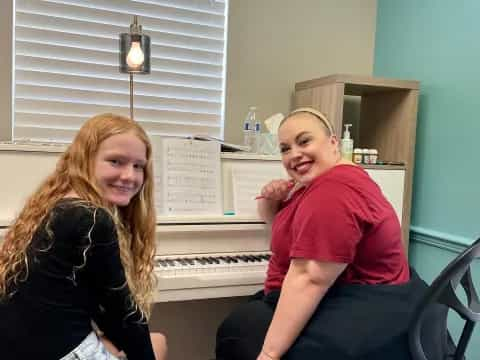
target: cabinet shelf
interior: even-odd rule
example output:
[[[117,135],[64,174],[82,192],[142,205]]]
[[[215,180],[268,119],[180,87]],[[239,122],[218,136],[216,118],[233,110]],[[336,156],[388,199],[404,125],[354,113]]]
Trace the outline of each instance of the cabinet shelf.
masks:
[[[404,165],[378,165],[371,164],[367,165],[360,165],[365,169],[384,170],[406,170],[406,166]]]

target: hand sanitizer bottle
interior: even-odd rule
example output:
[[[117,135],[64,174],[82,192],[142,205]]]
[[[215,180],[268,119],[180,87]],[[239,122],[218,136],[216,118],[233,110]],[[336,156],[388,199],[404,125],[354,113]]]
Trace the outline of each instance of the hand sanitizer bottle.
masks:
[[[353,126],[350,124],[345,124],[345,130],[343,136],[341,140],[341,152],[342,158],[346,159],[347,160],[352,161],[353,144],[353,140],[350,136],[349,127]]]
[[[250,105],[248,113],[245,119],[243,129],[243,135],[244,145],[249,147],[251,152],[255,152],[254,145],[255,147],[254,140],[255,142],[254,135],[254,128],[256,121],[256,107]]]

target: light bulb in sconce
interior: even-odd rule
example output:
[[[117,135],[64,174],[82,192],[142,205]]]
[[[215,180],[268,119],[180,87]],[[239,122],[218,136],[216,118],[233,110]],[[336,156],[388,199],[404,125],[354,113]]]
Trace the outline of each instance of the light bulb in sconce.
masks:
[[[129,51],[127,56],[126,61],[129,67],[134,68],[140,67],[144,62],[144,54],[140,45],[140,42],[136,41],[131,42],[131,47]]]
[[[138,22],[138,17],[134,15],[134,20],[132,24],[130,24],[130,31],[127,33],[121,33],[119,37],[119,69],[120,73],[129,73],[130,93],[130,118],[134,120],[133,107],[133,97],[134,93],[133,88],[133,78],[134,74],[150,74],[150,62],[151,58],[150,47],[150,37],[142,32],[142,27]]]

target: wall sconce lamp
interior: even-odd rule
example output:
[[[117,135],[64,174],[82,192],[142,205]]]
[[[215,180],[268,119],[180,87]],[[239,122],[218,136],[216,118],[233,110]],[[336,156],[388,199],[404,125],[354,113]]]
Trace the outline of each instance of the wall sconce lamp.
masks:
[[[130,80],[130,118],[134,120],[133,111],[133,74],[150,74],[150,37],[142,33],[142,26],[138,24],[138,18],[135,14],[134,21],[130,26],[130,33],[121,33],[120,36],[119,71],[122,73],[128,73]]]

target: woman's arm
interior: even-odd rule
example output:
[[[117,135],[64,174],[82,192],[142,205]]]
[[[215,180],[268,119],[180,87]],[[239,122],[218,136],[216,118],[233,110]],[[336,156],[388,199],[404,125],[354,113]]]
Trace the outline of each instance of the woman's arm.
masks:
[[[290,266],[283,283],[279,300],[271,323],[264,341],[262,351],[259,355],[257,360],[276,360],[286,353],[311,317],[321,300],[331,286],[342,272],[346,269],[347,264],[303,259],[292,259]]]

